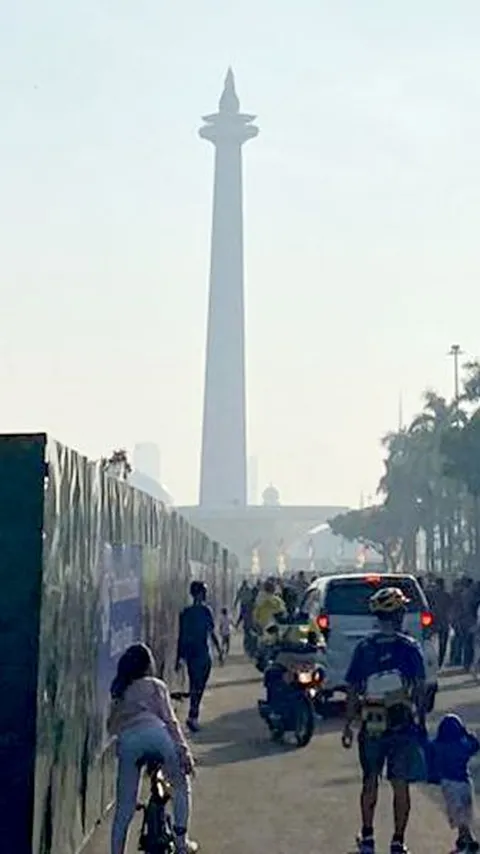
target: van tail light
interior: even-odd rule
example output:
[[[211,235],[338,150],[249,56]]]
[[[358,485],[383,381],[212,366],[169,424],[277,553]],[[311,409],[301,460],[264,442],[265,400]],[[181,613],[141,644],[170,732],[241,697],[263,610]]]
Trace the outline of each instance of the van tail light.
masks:
[[[421,613],[420,620],[422,629],[432,629],[434,621],[434,617],[431,611],[422,611]]]
[[[317,618],[316,622],[319,629],[319,630],[323,632],[328,631],[329,627],[329,619],[328,615],[324,614],[320,614]]]

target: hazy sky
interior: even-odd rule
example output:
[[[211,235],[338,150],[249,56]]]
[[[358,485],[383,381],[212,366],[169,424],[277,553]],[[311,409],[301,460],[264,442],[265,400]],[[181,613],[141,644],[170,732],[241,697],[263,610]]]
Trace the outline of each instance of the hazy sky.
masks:
[[[478,232],[480,217],[480,6],[477,0],[301,0],[245,0],[232,4],[210,0],[81,0],[16,0],[0,10],[0,232],[2,317],[0,339],[1,429],[46,431],[92,456],[144,439],[156,439],[162,450],[162,477],[179,503],[196,501],[198,484],[214,149],[197,137],[201,115],[216,110],[227,65],[232,64],[243,109],[257,114],[261,135],[245,147],[245,197],[249,452],[259,456],[261,485],[273,479],[285,502],[358,503],[360,491],[373,492],[382,465],[378,436],[397,424],[399,391],[403,390],[406,417],[415,411],[425,385],[451,393],[451,363],[444,354],[457,340],[471,357],[480,356],[480,254]]]

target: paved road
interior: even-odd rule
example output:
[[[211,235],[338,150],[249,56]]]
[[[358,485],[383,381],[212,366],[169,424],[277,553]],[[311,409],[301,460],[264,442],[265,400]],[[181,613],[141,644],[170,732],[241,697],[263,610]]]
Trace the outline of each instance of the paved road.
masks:
[[[338,717],[321,723],[313,741],[305,750],[272,745],[255,709],[260,687],[255,669],[239,655],[232,657],[226,668],[215,670],[214,681],[206,699],[203,732],[195,737],[194,750],[199,762],[198,776],[195,783],[193,834],[206,854],[258,854],[269,851],[273,854],[310,854],[314,852],[347,854],[355,849],[353,840],[359,824],[358,807],[359,774],[354,750],[345,752],[338,743],[341,721]],[[439,805],[438,794],[434,788],[418,786],[414,791],[412,816],[408,840],[413,854],[430,854],[450,851],[452,836]],[[456,709],[464,714],[472,727],[480,729],[480,687],[464,677],[450,673],[442,678],[438,704],[439,711]],[[389,786],[385,783],[382,787],[377,833],[378,851],[387,853],[391,830]],[[99,831],[87,854],[108,852],[107,835]],[[132,835],[129,854],[135,851],[135,840]]]

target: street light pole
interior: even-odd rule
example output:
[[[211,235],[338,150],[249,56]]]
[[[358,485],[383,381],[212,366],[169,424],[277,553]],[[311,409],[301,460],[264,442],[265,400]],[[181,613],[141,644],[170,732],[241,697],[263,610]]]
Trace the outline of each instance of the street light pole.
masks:
[[[454,401],[458,403],[459,397],[459,356],[464,354],[459,344],[453,344],[450,349],[448,355],[453,358],[454,368]]]

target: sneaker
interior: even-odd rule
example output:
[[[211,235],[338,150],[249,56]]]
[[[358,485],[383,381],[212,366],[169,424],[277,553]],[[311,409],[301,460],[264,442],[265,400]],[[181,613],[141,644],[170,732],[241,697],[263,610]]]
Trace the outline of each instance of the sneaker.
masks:
[[[200,727],[198,722],[199,721],[194,719],[188,718],[186,722],[186,725],[190,732],[194,733],[198,733],[200,731]]]
[[[479,844],[475,839],[471,838],[463,838],[460,836],[457,840],[455,844],[455,848],[453,854],[473,854],[479,850]]]
[[[390,848],[390,854],[409,854],[409,851],[405,843],[396,840],[392,840]]]
[[[357,837],[357,842],[358,850],[359,854],[375,854],[375,841],[373,836],[367,837],[363,837],[360,833]]]
[[[180,837],[176,841],[176,854],[195,854],[199,851],[199,847],[198,843],[193,840]]]
[[[475,840],[461,840],[457,840],[455,849],[453,854],[476,854],[479,850],[480,847],[478,842]]]

